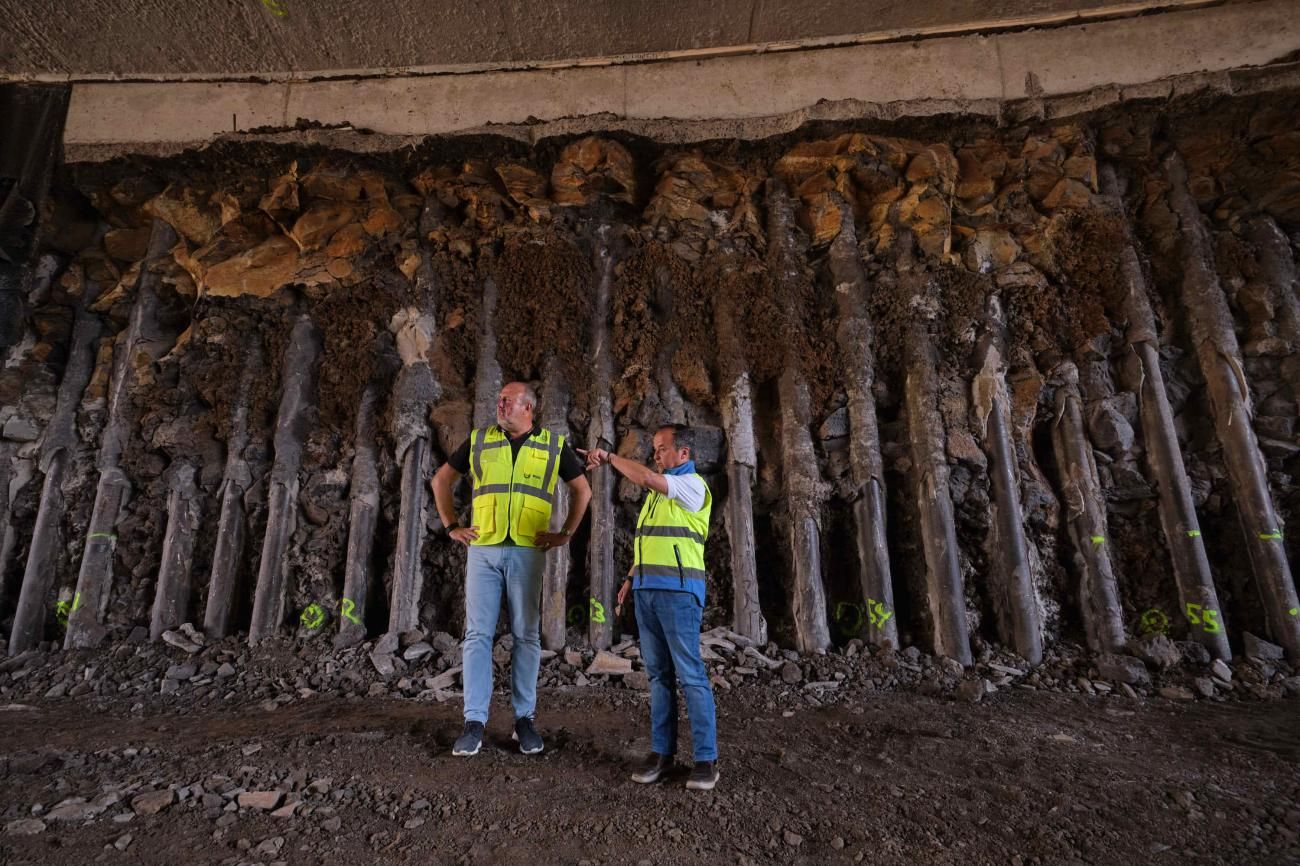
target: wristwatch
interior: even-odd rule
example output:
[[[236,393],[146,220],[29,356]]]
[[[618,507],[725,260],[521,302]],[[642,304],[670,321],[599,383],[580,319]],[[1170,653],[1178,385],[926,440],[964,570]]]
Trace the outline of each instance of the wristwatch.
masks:
[[[559,533],[560,534],[566,536],[571,536],[574,531],[562,528]]]

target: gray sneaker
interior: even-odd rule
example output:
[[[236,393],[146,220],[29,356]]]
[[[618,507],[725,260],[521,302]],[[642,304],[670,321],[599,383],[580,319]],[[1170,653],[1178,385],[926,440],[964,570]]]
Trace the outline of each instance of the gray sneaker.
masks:
[[[528,755],[536,754],[543,751],[544,745],[542,738],[535,728],[533,718],[523,717],[516,720],[513,739],[519,743],[521,753]]]
[[[484,724],[476,721],[466,721],[462,735],[455,742],[452,753],[455,756],[472,756],[477,754],[481,748],[484,731]]]
[[[656,782],[669,770],[675,765],[675,758],[670,755],[661,755],[657,753],[651,752],[636,769],[630,778],[635,782],[643,784],[652,784]]]
[[[694,790],[712,790],[719,779],[719,774],[716,763],[712,761],[697,761],[688,778],[686,788]]]

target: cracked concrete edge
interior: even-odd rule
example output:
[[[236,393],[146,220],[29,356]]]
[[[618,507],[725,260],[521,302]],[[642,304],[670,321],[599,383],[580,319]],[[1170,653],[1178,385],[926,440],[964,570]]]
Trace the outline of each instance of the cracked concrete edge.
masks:
[[[672,144],[723,138],[754,139],[789,132],[810,121],[883,120],[953,114],[1005,122],[1070,116],[1133,100],[1160,100],[1202,91],[1242,94],[1296,87],[1300,26],[1293,0],[1262,1],[1050,30],[635,66],[492,73],[446,77],[276,83],[99,83],[74,85],[64,143],[69,161],[96,161],[127,153],[167,155],[221,141],[315,144],[361,152],[384,152],[445,135],[492,134],[532,143],[550,137],[619,130]],[[304,121],[316,128],[296,129]]]

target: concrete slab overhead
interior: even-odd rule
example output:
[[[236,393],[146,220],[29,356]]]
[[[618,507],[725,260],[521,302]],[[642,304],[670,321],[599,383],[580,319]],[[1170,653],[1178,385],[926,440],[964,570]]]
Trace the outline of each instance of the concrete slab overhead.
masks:
[[[1300,24],[1294,0],[1262,0],[1050,29],[704,59],[569,68],[308,81],[238,82],[93,82],[74,84],[65,143],[84,158],[97,148],[137,145],[159,152],[200,145],[219,136],[310,124],[351,128],[393,137],[419,137],[601,117],[609,128],[701,122],[700,135],[772,135],[773,118],[791,118],[818,107],[844,105],[853,116],[962,111],[987,112],[1011,100],[1062,97],[1099,88],[1132,88],[1186,76],[1270,67],[1300,52]]]

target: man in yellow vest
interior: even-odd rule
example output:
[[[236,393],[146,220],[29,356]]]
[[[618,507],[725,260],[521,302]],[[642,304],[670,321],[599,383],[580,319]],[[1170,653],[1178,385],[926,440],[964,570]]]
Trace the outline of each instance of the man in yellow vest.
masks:
[[[659,472],[600,448],[586,452],[588,470],[606,464],[649,492],[636,524],[633,565],[617,596],[620,607],[635,588],[635,611],[640,637],[640,649],[651,683],[651,753],[631,776],[634,781],[647,784],[656,782],[673,766],[677,743],[677,684],[685,695],[692,737],[694,765],[686,783],[687,789],[711,790],[718,782],[715,707],[710,680],[700,654],[700,632],[706,584],[704,546],[708,535],[712,501],[711,491],[694,467],[695,437],[691,428],[675,425],[661,428],[653,436],[653,453]]]
[[[545,551],[568,543],[582,519],[592,495],[581,462],[563,436],[534,425],[537,395],[526,383],[512,382],[501,389],[496,408],[497,425],[475,431],[435,474],[432,483],[437,511],[451,538],[468,547],[466,578],[466,632],[463,649],[464,731],[453,747],[453,755],[470,756],[480,751],[492,693],[493,664],[492,651],[503,593],[507,599],[513,645],[511,660],[512,705],[515,719],[514,736],[524,754],[538,754],[545,746],[534,724],[537,679],[540,663],[540,609]],[[462,526],[455,515],[452,491],[458,479],[467,473],[472,479],[472,520]],[[561,531],[549,532],[556,482],[563,481],[570,490],[569,511]]]

